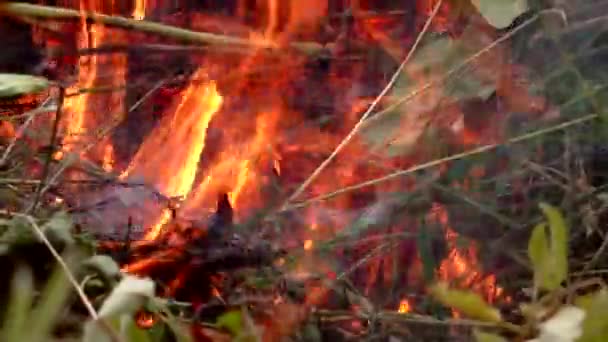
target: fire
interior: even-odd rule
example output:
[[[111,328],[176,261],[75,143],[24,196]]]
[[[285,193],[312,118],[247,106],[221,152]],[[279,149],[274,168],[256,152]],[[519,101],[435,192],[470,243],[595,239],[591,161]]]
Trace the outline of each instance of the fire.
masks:
[[[120,177],[125,178],[131,174],[143,177],[146,182],[156,185],[163,194],[170,197],[184,197],[189,194],[194,184],[201,155],[205,147],[205,140],[209,124],[220,108],[223,100],[214,82],[202,83],[198,81],[192,83],[174,106],[169,113],[150,134],[138,151],[128,167]],[[170,217],[166,211],[152,230],[148,233],[147,238],[152,239],[157,236],[162,226]],[[205,68],[200,68],[193,77],[198,80],[206,76]]]
[[[66,152],[82,153],[78,152],[88,144],[94,143],[99,138],[94,134],[104,122],[106,118],[113,119],[122,112],[122,107],[125,93],[121,91],[114,91],[106,94],[92,92],[93,88],[101,86],[115,86],[124,84],[127,60],[125,54],[79,56],[78,80],[75,85],[67,89],[67,94],[73,95],[65,99],[64,106],[66,114],[65,125],[63,129],[64,137],[62,142],[63,150],[55,156],[60,159]],[[102,25],[91,24],[82,18],[77,36],[77,49],[96,48],[106,44],[122,43],[125,39],[123,32],[107,28]],[[95,0],[88,1],[80,0],[79,5],[80,12],[89,11],[105,12],[109,7],[111,14],[117,8],[118,2],[113,1]],[[91,152],[91,159],[102,160],[104,169],[109,170],[112,166],[112,158],[113,148],[107,140],[104,144],[99,144],[97,149]],[[100,71],[106,66],[111,66],[113,73],[102,75]]]
[[[108,142],[106,142],[103,146],[104,154],[103,152],[102,168],[107,172],[111,172],[114,168],[114,149],[112,144]]]
[[[478,256],[477,246],[472,242],[468,247],[464,248],[457,245],[458,234],[450,228],[447,218],[447,214],[444,208],[440,206],[436,206],[434,212],[435,217],[446,227],[446,238],[448,250],[448,255],[441,263],[439,267],[438,276],[441,280],[453,282],[456,286],[473,289],[484,296],[487,301],[492,302],[501,296],[503,291],[496,283],[496,277],[492,274],[487,275],[481,272]]]
[[[313,247],[313,241],[309,239],[310,240],[305,240],[304,242],[304,246],[303,246],[305,250],[311,250]]]
[[[330,76],[310,88],[325,86],[335,91],[332,101],[346,103],[344,113],[327,128],[308,124],[308,115],[317,115],[318,108],[291,109],[283,98],[284,88],[302,78],[300,59],[285,52],[292,66],[273,65],[277,70],[258,84],[251,74],[263,63],[275,63],[274,59],[268,60],[258,51],[252,51],[240,59],[218,58],[213,50],[209,55],[194,57],[188,61],[200,65],[185,88],[177,93],[157,124],[147,136],[120,176],[121,180],[141,178],[165,196],[182,200],[177,217],[204,216],[214,207],[218,194],[226,194],[238,220],[267,201],[261,190],[270,174],[293,184],[302,183],[348,134],[369,102],[365,91],[355,87],[364,70],[362,65],[336,67],[329,72]],[[303,273],[312,270],[333,271],[331,261],[316,256],[313,250],[349,227],[351,213],[379,198],[378,194],[408,188],[404,180],[371,187],[352,196],[344,195],[308,208],[300,230],[289,236],[307,252],[296,269]],[[290,37],[317,37],[330,8],[328,0],[313,0],[305,5],[300,1],[254,1],[259,15],[264,17],[262,26],[249,31],[249,37],[271,41],[278,46]],[[355,138],[307,189],[309,196],[327,194],[376,177],[397,166],[410,165],[421,161],[414,158],[376,159],[362,142]],[[115,91],[108,94],[87,93],[67,98],[65,105],[67,118],[64,130],[63,150],[56,154],[62,156],[69,152],[79,153],[79,147],[97,140],[90,134],[103,123],[105,116],[119,112],[125,102],[125,91]],[[449,252],[436,271],[438,278],[480,292],[491,302],[503,293],[494,275],[485,275],[481,270],[477,247],[473,244],[465,248],[457,247],[458,234],[451,229],[444,209],[437,205],[433,217],[443,224]],[[72,94],[99,86],[124,85],[127,62],[125,54],[81,56],[77,84],[67,91]],[[394,250],[378,248],[379,252],[361,265],[365,273],[357,277],[368,294],[377,285],[394,284],[394,274],[402,259]],[[126,34],[82,20],[78,34],[78,49],[93,48],[112,43],[127,43]],[[414,144],[426,128],[435,122],[423,111],[394,124],[402,129],[395,136],[394,143]],[[361,27],[395,58],[402,58],[406,52],[402,43],[391,38],[378,20],[363,20]],[[98,161],[106,172],[116,171],[120,149],[107,139],[98,144],[98,149],[83,157]],[[137,260],[122,269],[127,272],[142,273],[152,265],[169,263],[182,252],[175,249]],[[172,221],[174,210],[167,209],[153,216],[154,223],[146,227],[145,240],[155,240]],[[444,94],[439,85],[413,100],[410,108],[434,108]],[[154,11],[157,1],[134,0],[126,15],[141,20]],[[80,10],[107,11],[108,6],[117,7],[118,1],[80,0]],[[189,268],[177,269],[175,278],[169,282],[165,295],[170,296],[187,281]],[[415,83],[426,84],[438,75],[429,76],[414,67],[405,70]],[[317,304],[331,291],[321,287],[312,290],[306,302]],[[402,298],[398,306],[398,313],[410,313],[415,308],[415,301]],[[422,13],[430,14],[437,0],[416,2]],[[435,24],[440,32],[447,26],[447,4]],[[360,239],[376,238],[377,245],[364,245],[362,249],[381,247],[381,237],[365,231]],[[412,271],[422,280],[420,260],[412,262]],[[238,17],[243,18],[247,1],[239,1]],[[151,323],[149,317],[137,319],[143,327]],[[402,233],[397,226],[388,228],[393,233]],[[292,97],[299,97],[298,92],[288,88]],[[243,105],[239,101],[242,97],[252,101]],[[213,287],[213,294],[219,297],[221,291]],[[229,69],[231,77],[221,77]],[[342,73],[352,73],[347,77],[337,77]],[[389,306],[393,311],[397,305],[393,301]],[[321,98],[327,95],[321,90]]]
[[[411,311],[411,307],[409,301],[406,299],[402,299],[399,304],[398,312],[401,313],[407,313]]]
[[[230,202],[234,208],[238,209],[240,205],[240,199],[245,190],[254,190],[246,186],[259,178],[256,169],[256,162],[266,154],[268,154],[278,118],[276,112],[265,112],[258,115],[254,128],[255,132],[254,136],[238,144],[238,137],[246,128],[238,126],[233,132],[225,132],[228,138],[234,133],[233,143],[225,148],[219,155],[218,161],[211,166],[205,173],[204,179],[196,188],[188,199],[184,209],[185,212],[199,208],[208,208],[212,206],[215,195],[223,190],[228,192]],[[248,201],[255,199],[247,197]]]
[[[142,20],[145,18],[146,12],[146,6],[147,0],[135,0],[135,4],[134,5],[135,7],[132,14],[133,18],[138,20]]]

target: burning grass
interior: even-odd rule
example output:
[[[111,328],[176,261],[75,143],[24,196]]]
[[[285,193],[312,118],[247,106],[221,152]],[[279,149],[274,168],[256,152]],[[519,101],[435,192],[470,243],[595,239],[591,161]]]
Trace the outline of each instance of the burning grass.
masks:
[[[66,8],[0,3],[0,15],[15,15],[35,27],[33,42],[52,36],[43,70],[52,80],[46,102],[26,114],[21,107],[7,106],[2,128],[2,245],[0,263],[17,272],[12,291],[49,281],[49,291],[63,299],[47,309],[59,318],[56,335],[118,338],[119,331],[160,340],[229,340],[236,337],[273,341],[285,338],[300,340],[391,338],[414,340],[471,339],[472,328],[487,328],[508,337],[529,338],[535,334],[520,303],[537,300],[537,289],[557,291],[538,300],[568,301],[568,294],[538,285],[538,254],[526,250],[532,228],[545,219],[537,205],[546,201],[562,208],[570,223],[570,283],[563,291],[577,293],[604,282],[590,276],[604,267],[604,154],[587,152],[603,136],[599,125],[605,74],[585,69],[589,63],[603,64],[571,41],[579,28],[567,26],[562,15],[583,16],[582,12],[553,9],[513,13],[507,27],[496,24],[503,20],[468,3],[458,7],[447,1],[418,1],[414,7],[383,2],[353,2],[345,9],[330,1],[314,1],[310,11],[294,2],[256,1],[254,6],[243,1],[214,7],[173,9],[164,1],[135,1],[131,7],[103,0],[61,3]],[[57,272],[48,280],[49,259],[58,260],[68,280],[60,287]],[[565,58],[560,51],[565,46],[578,47],[582,58]],[[76,249],[89,258],[83,263],[63,261]],[[473,311],[457,298],[466,298],[486,311]],[[208,45],[204,48],[173,45],[175,40]],[[550,35],[537,23],[551,21],[556,31]],[[70,300],[68,283],[77,289],[81,301]],[[553,51],[558,62],[546,63],[544,51]],[[544,46],[521,54],[521,46]],[[536,273],[531,282],[530,257]],[[589,46],[603,43],[594,37]]]

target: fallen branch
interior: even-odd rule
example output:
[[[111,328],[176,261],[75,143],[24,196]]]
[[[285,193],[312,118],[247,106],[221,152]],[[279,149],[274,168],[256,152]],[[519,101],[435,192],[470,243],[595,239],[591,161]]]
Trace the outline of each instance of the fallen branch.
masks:
[[[204,44],[255,48],[259,49],[278,50],[282,47],[273,42],[264,40],[254,40],[202,32],[198,32],[149,21],[131,19],[119,16],[114,16],[102,14],[91,11],[80,11],[72,9],[57,7],[11,2],[0,4],[0,15],[19,17],[30,17],[61,20],[80,20],[85,19],[101,24],[123,28],[136,31],[160,35],[166,37],[188,42]],[[290,42],[287,47],[312,56],[320,54],[327,50],[321,44],[314,42]]]

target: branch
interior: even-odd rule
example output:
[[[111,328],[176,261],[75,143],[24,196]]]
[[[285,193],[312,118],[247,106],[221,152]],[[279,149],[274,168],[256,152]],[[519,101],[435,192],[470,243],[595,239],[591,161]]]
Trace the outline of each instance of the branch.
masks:
[[[201,44],[237,46],[262,49],[277,50],[282,48],[272,41],[254,40],[202,32],[198,32],[149,21],[131,19],[119,16],[114,16],[102,14],[91,11],[81,11],[72,9],[13,2],[0,4],[0,15],[20,17],[30,17],[60,20],[80,20],[84,18],[100,24],[160,35],[166,37],[188,42]],[[321,44],[314,42],[292,42],[286,46],[310,56],[318,55],[326,50]]]

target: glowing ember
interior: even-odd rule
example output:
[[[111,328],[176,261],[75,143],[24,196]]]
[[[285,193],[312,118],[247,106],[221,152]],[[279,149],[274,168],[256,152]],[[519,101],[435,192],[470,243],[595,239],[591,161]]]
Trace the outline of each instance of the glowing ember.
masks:
[[[313,247],[313,241],[311,240],[305,240],[304,243],[304,249],[307,250],[311,250]]]
[[[114,151],[113,147],[114,146],[107,142],[104,146],[104,151],[102,163],[102,166],[105,171],[110,172],[114,169]]]
[[[154,314],[149,312],[144,311],[140,311],[136,313],[135,320],[137,326],[143,329],[148,329],[152,328],[155,324],[157,319]]]

